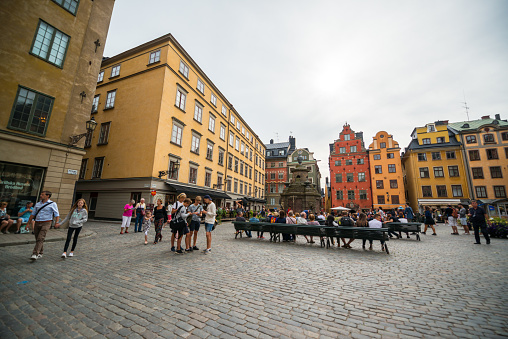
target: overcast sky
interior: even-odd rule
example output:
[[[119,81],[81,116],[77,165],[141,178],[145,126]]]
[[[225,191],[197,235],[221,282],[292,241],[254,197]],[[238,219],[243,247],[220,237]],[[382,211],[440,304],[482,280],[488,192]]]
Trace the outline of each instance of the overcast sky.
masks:
[[[272,139],[286,142],[291,131],[296,138],[297,147],[308,147],[320,161],[320,168],[323,178],[329,175],[328,162],[329,144],[336,140],[346,120],[355,131],[363,131],[366,148],[372,142],[372,138],[380,129],[391,133],[403,149],[408,145],[413,128],[436,120],[467,121],[463,102],[465,94],[471,120],[486,115],[500,114],[503,119],[508,119],[508,0],[473,0],[323,1],[288,1],[266,0],[246,1],[206,0],[200,1],[140,0],[116,0],[104,54],[110,57],[168,33],[174,36],[239,112],[266,145]]]

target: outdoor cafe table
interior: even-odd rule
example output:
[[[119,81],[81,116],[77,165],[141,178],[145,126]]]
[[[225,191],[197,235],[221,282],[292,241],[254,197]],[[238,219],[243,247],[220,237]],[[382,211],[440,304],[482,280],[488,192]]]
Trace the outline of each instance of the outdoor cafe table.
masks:
[[[389,229],[390,231],[399,232],[409,232],[416,233],[416,237],[418,241],[421,241],[420,235],[421,229],[421,223],[411,222],[406,223],[396,222],[389,222],[385,224]]]

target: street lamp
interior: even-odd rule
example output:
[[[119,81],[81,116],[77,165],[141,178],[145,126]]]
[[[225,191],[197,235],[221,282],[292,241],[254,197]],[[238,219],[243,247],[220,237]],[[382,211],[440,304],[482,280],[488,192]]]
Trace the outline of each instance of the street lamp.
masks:
[[[173,162],[173,164],[169,170],[165,171],[159,171],[159,172],[158,176],[160,180],[163,177],[161,176],[168,175],[173,176],[173,174],[179,170],[180,164],[179,160],[176,161],[178,162]]]
[[[93,116],[91,119],[92,120],[87,121],[86,124],[86,128],[87,132],[77,135],[70,136],[71,141],[69,142],[69,146],[73,146],[77,144],[81,139],[94,131],[97,125],[97,123],[94,118]]]

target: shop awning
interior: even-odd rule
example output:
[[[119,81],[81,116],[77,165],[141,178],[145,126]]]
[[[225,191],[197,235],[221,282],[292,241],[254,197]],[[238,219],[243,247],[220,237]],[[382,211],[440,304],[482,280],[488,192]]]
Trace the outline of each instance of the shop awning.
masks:
[[[178,193],[184,193],[190,197],[210,195],[212,199],[231,199],[230,196],[223,192],[224,191],[203,188],[198,186],[191,186],[173,183],[173,182],[166,181],[167,186],[168,185]]]
[[[429,206],[434,205],[438,206],[439,205],[457,205],[461,203],[461,199],[419,199],[418,202],[419,205],[424,205]]]
[[[500,198],[502,199],[479,199],[478,202],[480,205],[485,204],[491,204],[489,205],[495,204],[499,202],[504,202],[508,201],[508,199],[504,198]]]

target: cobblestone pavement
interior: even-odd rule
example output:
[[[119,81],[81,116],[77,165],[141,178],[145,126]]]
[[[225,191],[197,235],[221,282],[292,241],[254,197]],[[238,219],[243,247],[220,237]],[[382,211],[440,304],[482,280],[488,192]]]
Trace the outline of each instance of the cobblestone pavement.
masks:
[[[0,248],[0,338],[30,337],[85,338],[158,338],[188,337],[197,338],[233,337],[238,338],[368,338],[389,337],[490,338],[508,336],[508,294],[506,290],[508,278],[508,240],[493,239],[492,245],[473,245],[474,236],[451,236],[449,227],[438,226],[438,237],[424,236],[420,243],[411,238],[389,241],[391,255],[380,252],[380,244],[375,242],[375,251],[362,251],[360,241],[354,241],[350,250],[340,248],[326,249],[306,244],[302,237],[296,244],[278,243],[255,239],[235,239],[232,224],[221,225],[215,230],[211,255],[196,253],[177,255],[170,252],[168,227],[163,232],[163,243],[144,245],[142,233],[119,234],[119,224],[90,222],[84,226],[98,234],[80,239],[74,258],[61,259],[63,242],[46,243],[44,257],[31,264],[29,259],[33,245],[23,245]],[[205,238],[201,229],[198,246],[203,249]]]

